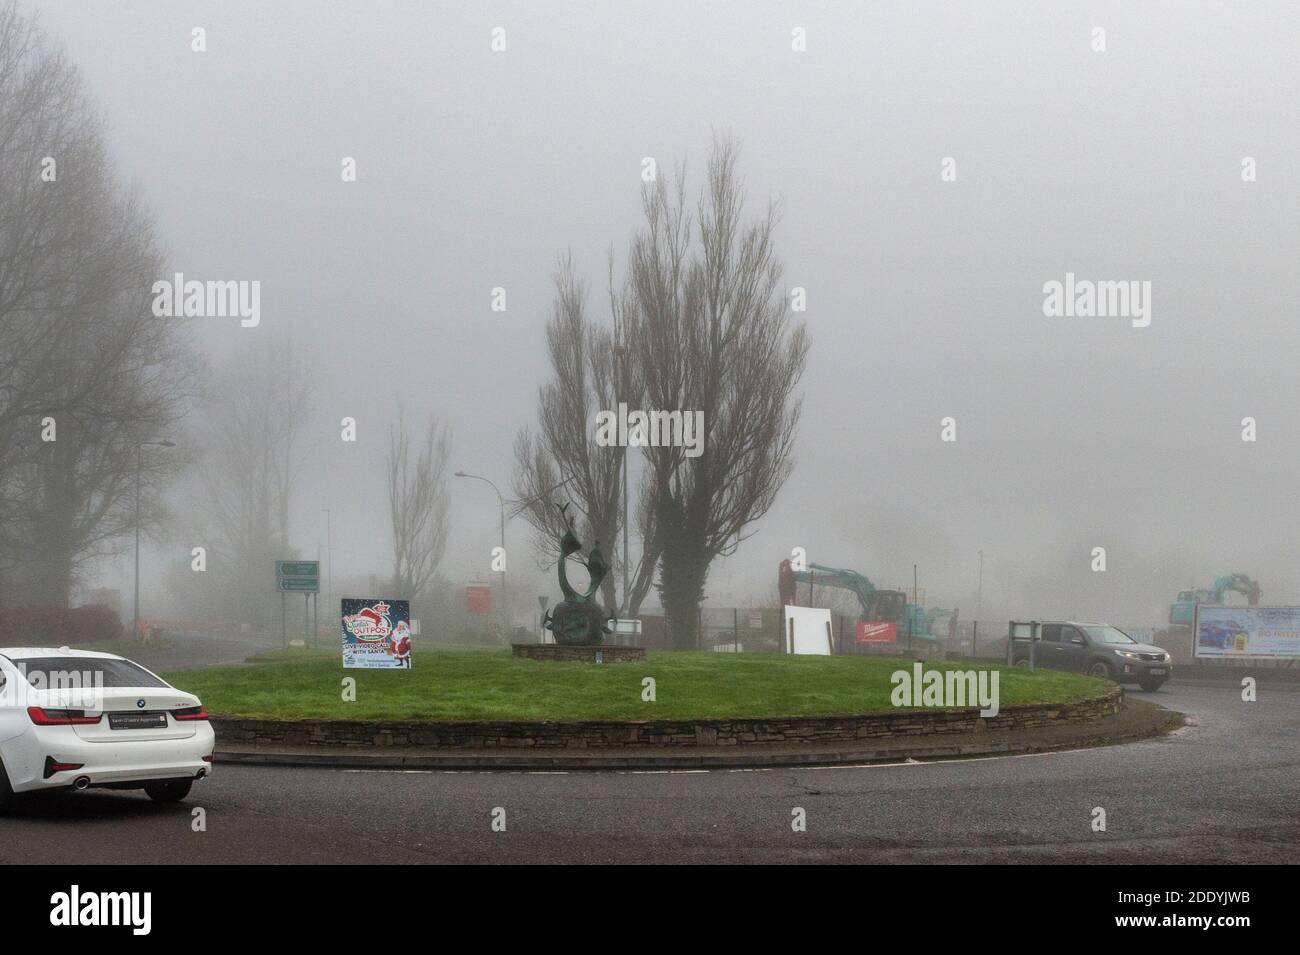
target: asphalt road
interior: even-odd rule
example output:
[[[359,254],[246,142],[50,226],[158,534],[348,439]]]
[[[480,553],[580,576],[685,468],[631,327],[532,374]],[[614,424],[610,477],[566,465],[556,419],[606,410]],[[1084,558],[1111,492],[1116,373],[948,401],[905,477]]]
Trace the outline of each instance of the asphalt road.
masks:
[[[459,862],[1188,862],[1221,863],[1300,862],[1300,690],[1261,688],[1259,702],[1242,703],[1238,687],[1167,686],[1155,698],[1189,715],[1193,724],[1166,738],[1122,746],[1032,756],[888,766],[679,772],[409,772],[222,766],[181,805],[155,806],[143,794],[100,791],[40,797],[0,823],[0,861],[8,863]],[[1107,832],[1092,832],[1093,807],[1105,808]],[[791,831],[792,809],[806,810],[807,831]],[[192,832],[192,811],[200,806],[206,813],[206,831]],[[492,831],[493,808],[505,808],[505,832]]]

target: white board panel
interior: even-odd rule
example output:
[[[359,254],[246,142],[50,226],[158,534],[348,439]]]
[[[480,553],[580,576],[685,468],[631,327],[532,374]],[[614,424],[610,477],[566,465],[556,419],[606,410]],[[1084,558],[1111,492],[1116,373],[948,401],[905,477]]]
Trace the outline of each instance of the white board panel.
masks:
[[[832,621],[830,609],[788,606],[784,608],[783,652],[804,655],[833,655]]]

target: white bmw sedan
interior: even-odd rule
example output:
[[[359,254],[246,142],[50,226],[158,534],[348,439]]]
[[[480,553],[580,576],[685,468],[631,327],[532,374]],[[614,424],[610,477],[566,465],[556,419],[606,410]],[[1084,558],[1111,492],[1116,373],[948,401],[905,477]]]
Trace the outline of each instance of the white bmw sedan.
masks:
[[[145,668],[116,654],[58,648],[0,648],[0,811],[12,804],[15,793],[60,789],[82,790],[91,787],[142,789],[157,802],[174,802],[186,798],[194,781],[210,775],[215,736],[204,708],[196,697],[176,689]]]

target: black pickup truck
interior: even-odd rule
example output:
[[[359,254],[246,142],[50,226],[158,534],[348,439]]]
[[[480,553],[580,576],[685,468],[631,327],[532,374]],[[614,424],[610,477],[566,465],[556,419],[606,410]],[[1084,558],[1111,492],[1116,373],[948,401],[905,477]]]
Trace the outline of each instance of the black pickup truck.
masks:
[[[1169,654],[1157,646],[1139,643],[1117,628],[1104,624],[1069,621],[1044,621],[1037,624],[1038,638],[1032,642],[1034,666],[1080,672],[1122,683],[1136,683],[1149,692],[1157,690],[1172,674]],[[1029,623],[1012,621],[1011,626],[1011,662],[1017,666],[1029,667],[1031,647],[1030,633],[1034,626]]]

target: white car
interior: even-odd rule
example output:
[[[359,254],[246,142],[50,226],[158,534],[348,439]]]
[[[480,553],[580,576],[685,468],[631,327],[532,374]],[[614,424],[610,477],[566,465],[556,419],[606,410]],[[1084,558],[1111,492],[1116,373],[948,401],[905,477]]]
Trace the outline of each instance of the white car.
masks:
[[[11,805],[15,793],[96,787],[144,790],[154,801],[173,802],[186,798],[193,782],[211,774],[215,736],[199,698],[174,688],[146,668],[115,654],[59,648],[0,648],[0,811]]]

